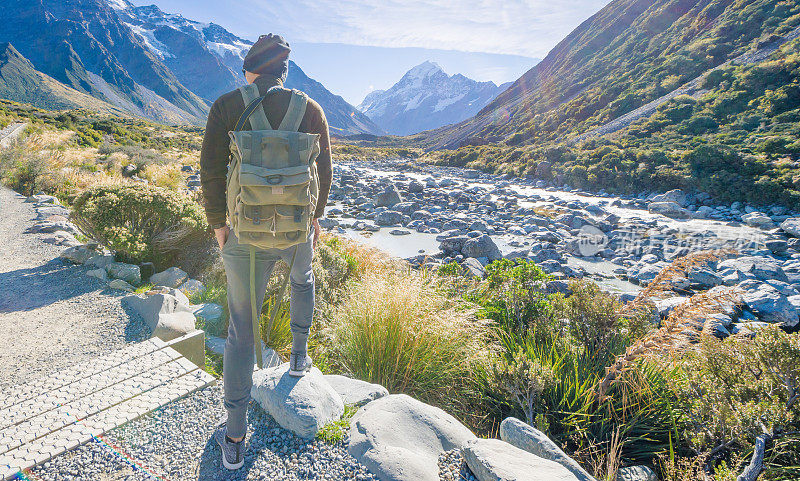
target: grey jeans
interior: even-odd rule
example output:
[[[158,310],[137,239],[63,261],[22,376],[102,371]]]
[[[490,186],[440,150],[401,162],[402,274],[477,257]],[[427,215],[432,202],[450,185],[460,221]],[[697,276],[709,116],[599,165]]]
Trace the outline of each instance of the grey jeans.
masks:
[[[237,438],[245,435],[247,423],[246,417],[252,383],[252,376],[255,357],[250,292],[250,246],[239,244],[232,230],[221,252],[227,278],[227,296],[230,316],[228,334],[225,346],[223,370],[224,404],[228,414],[226,427],[228,436]],[[293,349],[305,348],[314,313],[314,278],[312,266],[313,250],[313,230],[306,242],[298,246],[290,276],[291,291],[290,312]],[[267,283],[277,261],[282,259],[289,265],[296,247],[286,249],[256,250],[255,271],[257,306],[261,306],[264,300]]]

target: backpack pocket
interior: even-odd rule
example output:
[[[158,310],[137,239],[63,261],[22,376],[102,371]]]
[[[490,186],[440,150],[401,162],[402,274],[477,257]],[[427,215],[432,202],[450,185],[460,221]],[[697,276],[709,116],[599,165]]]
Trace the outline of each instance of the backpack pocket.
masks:
[[[270,169],[242,163],[239,175],[240,193],[240,198],[243,203],[251,205],[273,205],[306,206],[312,202],[311,187],[311,170],[308,165],[278,169]]]
[[[311,210],[309,206],[269,206],[249,205],[239,202],[237,205],[236,214],[240,231],[270,233],[283,233],[297,231],[308,232],[310,222]]]

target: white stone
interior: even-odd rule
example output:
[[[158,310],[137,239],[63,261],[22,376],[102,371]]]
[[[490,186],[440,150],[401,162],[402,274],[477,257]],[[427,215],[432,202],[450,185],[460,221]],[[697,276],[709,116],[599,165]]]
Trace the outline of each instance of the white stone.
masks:
[[[88,259],[84,264],[85,266],[90,267],[101,268],[106,269],[104,268],[115,261],[114,255],[108,254],[99,254],[101,255],[96,255]]]
[[[505,419],[500,426],[500,436],[502,440],[510,444],[539,457],[555,462],[563,466],[572,473],[575,478],[581,481],[596,481],[593,477],[542,432],[518,419],[511,417]]]
[[[742,221],[749,226],[764,229],[771,229],[775,227],[773,222],[771,218],[765,214],[761,212],[750,212],[752,213],[745,214],[741,216]]]
[[[781,229],[782,229],[790,235],[794,237],[800,237],[800,217],[796,217],[792,218],[789,218],[783,221],[780,225]]]
[[[692,213],[674,202],[651,202],[648,206],[649,212],[663,215],[675,219],[688,219],[692,217]]]
[[[188,279],[177,288],[182,291],[187,295],[191,295],[205,291],[205,285],[201,281],[194,279]]]
[[[188,273],[177,267],[171,267],[161,272],[154,274],[150,277],[149,281],[156,286],[163,286],[172,288],[176,288],[182,284],[188,277]]]
[[[462,452],[464,458],[470,469],[479,481],[575,481],[579,479],[563,466],[553,461],[548,460],[523,450],[503,441],[495,439],[476,439],[469,442]]]
[[[97,278],[103,281],[107,281],[108,280],[108,276],[105,270],[106,269],[93,269],[95,270],[90,270],[86,272],[87,277],[88,276]]]
[[[345,405],[363,406],[369,402],[388,395],[388,390],[384,387],[380,385],[339,375],[325,375],[326,380],[341,397]]]
[[[136,312],[150,329],[152,335],[166,341],[179,337],[195,329],[195,317],[188,305],[188,301],[182,293],[174,290],[174,294],[164,293],[157,293],[143,296],[137,295],[126,296],[122,300],[122,304],[126,309],[130,309]]]
[[[641,466],[634,466],[618,469],[617,481],[659,481],[658,476],[647,466],[639,465]]]
[[[60,254],[60,258],[76,264],[82,264],[98,253],[95,250],[84,245],[68,247]]]
[[[113,279],[107,286],[112,289],[125,291],[128,292],[134,292],[135,288],[123,280],[119,279]]]
[[[367,404],[358,411],[351,420],[349,453],[382,481],[439,481],[438,457],[445,451],[465,447],[467,442],[476,438],[472,432],[453,417],[440,409],[423,403],[402,393],[383,397]]]
[[[288,374],[289,364],[285,363],[276,367],[256,371],[253,375],[252,397],[279,425],[305,439],[313,439],[322,427],[341,418],[344,412],[344,404],[341,398],[325,379],[319,369],[313,368],[304,377],[295,377]]]
[[[139,266],[125,263],[114,262],[107,265],[105,268],[109,276],[117,279],[121,279],[132,285],[139,285],[141,282],[141,275]]]

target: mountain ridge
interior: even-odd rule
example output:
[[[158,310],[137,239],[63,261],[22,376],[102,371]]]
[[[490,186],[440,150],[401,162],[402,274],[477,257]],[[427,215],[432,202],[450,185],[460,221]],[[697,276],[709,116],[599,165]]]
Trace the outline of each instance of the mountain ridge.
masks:
[[[474,115],[503,90],[492,82],[478,82],[460,74],[448,75],[436,62],[426,61],[410,69],[390,89],[373,91],[366,96],[358,108],[390,134],[409,135],[461,121]]]

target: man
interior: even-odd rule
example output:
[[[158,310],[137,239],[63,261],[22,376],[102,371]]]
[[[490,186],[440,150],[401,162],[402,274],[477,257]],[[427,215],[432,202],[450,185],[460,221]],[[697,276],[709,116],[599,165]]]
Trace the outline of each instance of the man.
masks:
[[[227,419],[215,433],[215,439],[222,449],[224,466],[229,469],[237,469],[243,465],[243,450],[247,423],[246,416],[252,382],[254,342],[262,342],[254,338],[250,286],[250,246],[240,244],[226,221],[226,177],[230,152],[229,131],[233,130],[246,108],[241,92],[236,90],[220,96],[210,110],[201,153],[201,178],[206,215],[221,250],[227,278],[227,293],[230,316],[228,336],[225,345],[223,374],[224,396]],[[268,280],[277,260],[282,259],[289,264],[292,259],[290,316],[293,340],[290,361],[290,374],[301,376],[311,368],[312,361],[307,354],[307,342],[314,309],[314,278],[311,264],[314,247],[318,241],[320,229],[318,220],[323,214],[331,184],[331,158],[328,125],[322,108],[310,98],[297,131],[319,135],[320,152],[316,159],[319,182],[319,194],[313,218],[313,228],[306,242],[288,249],[260,249],[256,252],[254,265],[257,305],[262,305]],[[259,95],[264,95],[269,88],[283,85],[287,75],[290,47],[282,37],[270,34],[259,38],[246,55],[243,71],[247,82],[258,86]],[[288,109],[292,93],[286,89],[278,89],[265,98],[262,105],[270,126],[277,129]],[[241,130],[255,130],[247,121]]]

